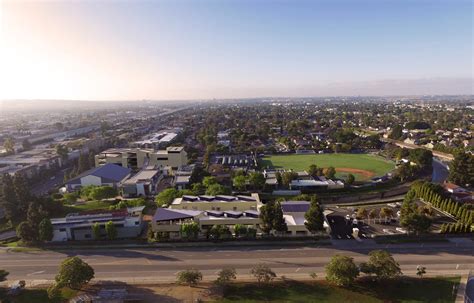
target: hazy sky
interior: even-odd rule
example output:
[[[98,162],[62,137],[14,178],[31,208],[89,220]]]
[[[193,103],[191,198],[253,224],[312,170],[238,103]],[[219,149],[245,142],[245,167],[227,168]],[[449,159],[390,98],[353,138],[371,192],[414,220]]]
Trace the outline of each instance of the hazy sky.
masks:
[[[181,99],[286,96],[420,94],[473,94],[473,9],[471,0],[418,1],[414,0],[278,1],[127,1],[1,1],[0,98],[122,100],[129,99]]]

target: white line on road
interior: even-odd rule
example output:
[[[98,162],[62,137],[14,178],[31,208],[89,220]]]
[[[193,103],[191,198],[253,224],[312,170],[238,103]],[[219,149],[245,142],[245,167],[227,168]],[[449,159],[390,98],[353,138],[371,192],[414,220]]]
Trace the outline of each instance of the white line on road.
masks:
[[[294,271],[297,272],[298,272],[302,269],[300,268],[298,268]]]
[[[39,271],[27,274],[27,276],[30,276],[44,273],[45,271],[44,269],[43,271]]]
[[[456,267],[456,269],[459,269],[459,264],[457,264]]]

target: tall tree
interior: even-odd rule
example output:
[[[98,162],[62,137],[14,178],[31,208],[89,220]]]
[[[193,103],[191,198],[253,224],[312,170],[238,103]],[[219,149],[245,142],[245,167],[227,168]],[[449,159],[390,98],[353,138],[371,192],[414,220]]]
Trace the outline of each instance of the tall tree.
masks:
[[[91,227],[94,240],[100,240],[101,236],[101,228],[99,223],[97,222],[96,221]]]
[[[474,155],[472,155],[467,153],[461,152],[456,154],[453,160],[450,164],[449,179],[452,182],[461,186],[474,186]]]
[[[51,241],[53,237],[53,227],[50,219],[48,218],[46,218],[42,220],[39,225],[39,240],[42,241]]]
[[[256,189],[263,189],[266,180],[263,174],[259,172],[251,172],[249,176],[249,182],[252,187]]]
[[[318,199],[314,196],[311,200],[310,208],[308,210],[305,214],[305,216],[306,222],[304,223],[306,227],[311,233],[315,233],[319,231],[323,231],[324,229],[324,216],[323,211],[317,200]]]
[[[329,179],[334,179],[335,177],[336,171],[334,167],[331,166],[326,169],[325,176]]]
[[[116,239],[117,235],[117,230],[115,225],[112,221],[108,221],[105,225],[105,229],[107,236],[107,237],[109,240],[113,240]]]
[[[29,189],[30,187],[26,178],[23,173],[16,173],[13,179],[13,184],[15,193],[17,200],[18,205],[17,206],[19,212],[24,213],[28,210],[28,206],[32,198],[32,196]]]
[[[14,154],[15,152],[15,142],[13,138],[11,137],[9,137],[5,139],[4,144],[4,148],[8,154]]]
[[[246,180],[245,176],[241,175],[237,175],[239,176],[235,176],[232,181],[233,183],[234,188],[235,188],[239,191],[244,191],[246,188]]]
[[[308,169],[308,174],[314,178],[317,177],[318,169],[317,165],[315,164],[311,164]]]
[[[18,222],[20,221],[18,209],[18,202],[13,183],[13,178],[9,174],[5,174],[2,176],[1,189],[0,202],[0,206],[4,209],[7,219]]]
[[[264,233],[268,234],[273,230],[274,218],[274,202],[267,202],[265,205],[261,206],[260,211],[260,216],[259,214],[262,223],[261,228]]]
[[[285,233],[288,229],[287,224],[283,215],[283,211],[280,202],[276,202],[275,204],[274,202],[274,212],[273,227],[277,233],[281,234]]]
[[[65,145],[59,144],[57,145],[56,146],[56,153],[61,157],[62,161],[66,161],[68,158],[68,149]]]

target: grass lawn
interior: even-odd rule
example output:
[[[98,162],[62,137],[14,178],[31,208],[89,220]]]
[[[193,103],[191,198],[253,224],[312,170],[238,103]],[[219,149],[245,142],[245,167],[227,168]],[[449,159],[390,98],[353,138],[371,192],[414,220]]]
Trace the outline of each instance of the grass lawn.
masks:
[[[377,156],[368,154],[347,154],[341,153],[339,154],[303,154],[279,155],[267,156],[261,159],[260,163],[261,167],[268,167],[288,169],[292,169],[296,171],[300,171],[307,170],[311,164],[316,164],[317,166],[326,168],[330,166],[335,167],[337,172],[336,176],[340,178],[345,178],[349,172],[347,169],[345,172],[344,168],[362,171],[358,174],[357,171],[352,172],[356,178],[356,180],[365,180],[375,176],[381,176],[395,168],[393,162],[392,162]]]
[[[80,204],[74,205],[64,205],[64,210],[65,214],[69,213],[80,212],[95,210],[103,209],[108,210],[112,203],[108,201],[101,201],[95,200],[97,201],[88,201]]]
[[[362,302],[366,303],[377,302],[390,302],[405,303],[428,302],[436,303],[447,302],[454,302],[456,296],[452,294],[453,286],[459,284],[460,277],[438,277],[436,278],[424,278],[423,280],[416,278],[406,278],[395,281],[378,283],[365,281],[349,288],[338,287],[329,284],[324,281],[312,282],[298,282],[294,281],[282,282],[277,282],[270,285],[264,285],[259,287],[255,282],[251,284],[247,283],[232,284],[225,290],[223,299],[215,301],[219,303],[242,302],[250,303],[263,302],[332,302],[336,303],[343,302]]]
[[[63,288],[61,291],[61,297],[53,299],[52,300],[48,298],[47,291],[46,289],[25,289],[18,295],[8,298],[11,300],[7,302],[18,303],[55,303],[66,302],[70,299],[76,296],[77,292],[76,290],[72,290],[68,288]],[[1,295],[5,296],[4,294]]]

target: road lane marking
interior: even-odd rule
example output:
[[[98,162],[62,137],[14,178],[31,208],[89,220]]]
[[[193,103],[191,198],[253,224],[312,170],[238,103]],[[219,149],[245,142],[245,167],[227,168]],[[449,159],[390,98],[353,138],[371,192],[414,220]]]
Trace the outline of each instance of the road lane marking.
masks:
[[[43,271],[39,271],[27,274],[27,276],[30,276],[44,273],[45,271],[44,269]]]
[[[459,264],[457,264],[456,267],[456,269],[459,269]]]
[[[302,269],[300,268],[298,268],[294,271],[297,272],[298,272]]]

